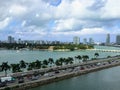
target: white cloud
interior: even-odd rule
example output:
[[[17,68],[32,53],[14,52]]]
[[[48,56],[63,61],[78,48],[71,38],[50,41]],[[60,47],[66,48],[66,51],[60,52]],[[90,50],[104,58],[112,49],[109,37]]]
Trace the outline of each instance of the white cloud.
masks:
[[[111,32],[104,30],[106,29],[100,28],[83,28],[85,29],[74,31],[64,32],[60,31],[62,32],[52,32],[53,35],[70,35],[74,36],[79,35],[77,36],[84,35],[89,35],[102,34],[106,34]]]
[[[27,10],[26,7],[18,4],[14,4],[13,6],[12,4],[9,10],[9,12],[10,14],[15,16],[18,15],[18,16],[21,15],[25,14]]]
[[[78,33],[82,35],[95,34],[105,34],[110,32],[105,30],[106,29],[98,28],[87,28],[83,29]]]
[[[11,19],[8,17],[2,21],[0,21],[0,29],[4,29],[9,23]]]
[[[120,5],[119,7],[120,3],[120,0],[108,0],[105,6],[105,7],[102,8],[102,15],[103,13],[102,17],[105,18],[120,18]]]
[[[71,18],[67,19],[63,20],[65,19],[60,20],[56,20],[55,24],[56,22],[56,27],[53,29],[56,31],[68,31],[73,30],[75,26],[77,26],[80,22],[81,21]]]
[[[96,34],[101,34],[115,32],[115,33],[119,31],[120,30],[118,26],[117,29],[118,30],[113,30],[120,22],[120,8],[119,6],[120,0],[106,0],[108,1],[102,0],[103,1],[97,0],[62,0],[62,2],[57,6],[53,6],[50,2],[49,0],[31,0],[25,1],[27,0],[21,0],[19,1],[17,0],[4,1],[6,0],[0,2],[0,29],[7,28],[9,33],[9,27],[8,27],[11,20],[16,20],[17,24],[14,24],[17,26],[10,24],[11,30],[13,30],[19,33],[26,33],[25,37],[30,34],[31,36],[33,33],[33,39],[35,35],[41,36],[45,37],[44,36],[48,34],[53,35],[51,34],[64,35],[66,36],[71,35],[86,35],[91,34],[89,35]],[[50,29],[50,21],[54,21],[53,22]],[[100,1],[100,3],[99,4],[96,2]],[[96,7],[93,6],[97,3]],[[7,17],[12,17],[12,19],[11,19]],[[11,32],[11,34],[14,34],[14,32]],[[117,21],[117,22],[114,21],[118,20]],[[6,30],[5,30],[6,32],[8,31]]]

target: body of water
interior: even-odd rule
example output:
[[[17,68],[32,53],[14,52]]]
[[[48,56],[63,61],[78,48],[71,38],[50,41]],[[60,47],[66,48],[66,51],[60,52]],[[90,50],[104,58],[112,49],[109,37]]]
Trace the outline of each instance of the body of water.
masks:
[[[94,72],[84,75],[76,77],[70,78],[72,79],[67,79],[62,81],[56,82],[46,85],[31,89],[32,90],[120,90],[120,66],[116,67],[114,67],[109,69],[105,69],[100,71]]]
[[[70,57],[74,57],[78,55],[88,55],[90,59],[91,58],[94,58],[94,54],[96,51],[85,50],[75,51],[67,52],[47,51],[28,51],[22,50],[24,51],[10,50],[0,50],[0,63],[7,61],[10,63],[17,63],[21,60],[23,60],[27,62],[31,62],[37,60],[37,59],[41,61],[45,60],[43,59],[53,58],[55,60],[61,57],[67,57],[65,58]],[[119,55],[120,53],[106,52],[102,53],[104,52],[97,52],[99,53],[99,57],[102,58],[104,57],[111,56]],[[119,49],[120,51],[120,48],[111,47],[99,46],[95,46],[95,48],[100,49],[114,49],[112,50],[117,49],[117,50]]]
[[[32,90],[120,90],[120,67],[115,67],[113,68],[107,69],[95,72],[80,76],[69,79],[68,79],[61,81],[53,83],[39,87],[31,89]],[[88,50],[74,51],[68,52],[64,52],[40,51],[25,51],[7,50],[0,50],[0,63],[5,62],[3,61],[8,61],[10,63],[17,63],[21,60],[23,60],[27,62],[31,62],[38,59],[38,60],[42,60],[41,61],[45,59],[52,58],[55,60],[61,57],[74,57],[78,55],[87,55],[91,58],[94,58],[94,53],[97,51]],[[104,57],[111,56],[120,55],[120,53],[106,52],[97,52],[99,53],[99,57],[103,58]],[[120,48],[111,47],[99,46],[95,46],[96,49],[103,49],[120,50]]]

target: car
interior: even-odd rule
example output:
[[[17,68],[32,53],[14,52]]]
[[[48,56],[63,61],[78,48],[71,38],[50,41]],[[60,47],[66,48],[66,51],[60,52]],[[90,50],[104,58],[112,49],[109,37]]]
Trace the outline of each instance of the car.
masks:
[[[35,76],[34,74],[31,78],[31,80],[38,80],[39,79],[39,75]]]
[[[102,64],[100,63],[95,64],[98,66],[99,66]]]
[[[24,83],[24,77],[18,77],[18,83]]]
[[[55,75],[56,74],[49,74],[49,77],[51,77]]]
[[[6,82],[0,82],[0,87],[4,87],[8,84]]]
[[[56,69],[55,74],[61,73],[57,70]]]
[[[85,69],[82,65],[80,69],[80,70],[84,70]]]

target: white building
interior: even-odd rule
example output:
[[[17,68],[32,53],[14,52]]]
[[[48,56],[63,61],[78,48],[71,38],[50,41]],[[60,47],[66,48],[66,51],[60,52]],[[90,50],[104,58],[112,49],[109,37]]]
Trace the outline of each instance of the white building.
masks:
[[[106,45],[110,45],[110,34],[107,34],[106,41]]]
[[[89,38],[89,44],[94,44],[94,40],[91,38]]]
[[[120,45],[120,35],[117,35],[116,38],[116,44]]]
[[[80,38],[76,36],[74,37],[73,38],[73,44],[80,44]]]
[[[87,39],[85,37],[83,40],[83,44],[87,44]]]
[[[8,36],[8,43],[15,43],[14,37],[10,36]]]

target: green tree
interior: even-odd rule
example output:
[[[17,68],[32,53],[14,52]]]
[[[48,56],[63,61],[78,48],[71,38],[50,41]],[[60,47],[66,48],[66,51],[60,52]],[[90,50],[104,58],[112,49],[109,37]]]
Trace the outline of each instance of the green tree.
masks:
[[[80,61],[82,58],[79,54],[77,57],[79,61],[80,64]]]
[[[11,68],[13,73],[17,72],[21,72],[20,65],[21,64],[11,64]]]
[[[27,70],[31,70],[35,69],[35,62],[32,62],[28,64],[28,66]]]
[[[49,58],[48,61],[50,65],[51,67],[53,63],[54,65],[54,61],[53,58]]]
[[[99,53],[95,53],[94,56],[97,58],[99,55]]]
[[[86,62],[87,64],[87,60],[89,59],[89,56],[87,55],[83,55],[82,58],[83,58],[83,62]]]
[[[42,65],[41,61],[37,60],[35,62],[35,67],[36,69],[40,69]]]
[[[20,67],[21,69],[25,69],[26,67],[27,66],[25,61],[22,60],[18,63],[20,63]]]
[[[56,66],[62,66],[62,61],[59,59],[55,61]]]
[[[43,67],[47,68],[46,67],[48,66],[49,62],[47,60],[43,60]]]
[[[1,66],[1,70],[4,71],[5,71],[5,76],[7,76],[7,70],[10,70],[10,65],[8,65],[8,62],[3,62]]]

